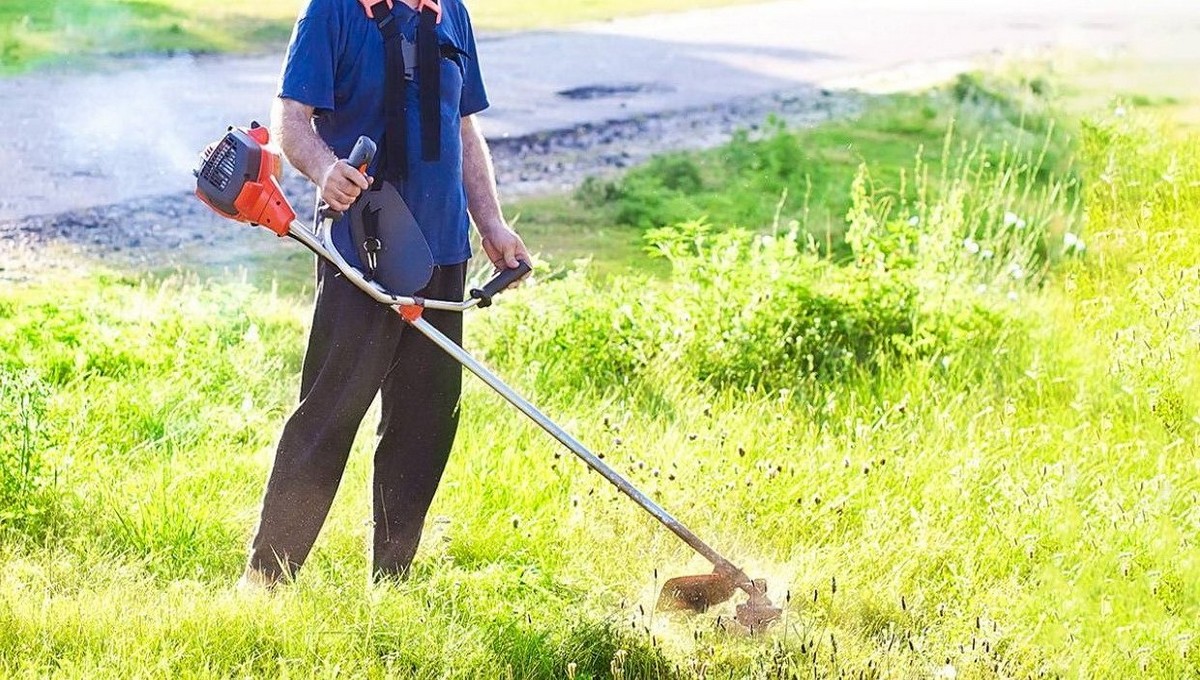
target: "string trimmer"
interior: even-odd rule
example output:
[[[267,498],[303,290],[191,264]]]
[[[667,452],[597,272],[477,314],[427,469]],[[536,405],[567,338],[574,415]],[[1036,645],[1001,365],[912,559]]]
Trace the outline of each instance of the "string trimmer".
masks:
[[[668,579],[660,594],[658,608],[702,610],[729,599],[740,588],[749,599],[736,607],[736,620],[754,632],[780,617],[781,610],[766,596],[766,581],[751,578],[612,469],[599,458],[422,317],[425,308],[458,312],[491,305],[492,298],[532,270],[528,263],[501,272],[481,288],[471,290],[469,299],[462,301],[429,300],[409,295],[396,295],[349,263],[333,242],[333,225],[339,214],[318,203],[313,228],[299,221],[277,182],[282,160],[270,146],[267,129],[254,124],[249,128],[231,128],[223,138],[206,149],[197,172],[197,196],[224,217],[269,229],[279,235],[294,239],[338,269],[345,278],[376,301],[394,309],[407,324],[431,340],[625,494],[713,565],[714,573]],[[375,154],[375,143],[361,136],[346,162],[364,172]]]

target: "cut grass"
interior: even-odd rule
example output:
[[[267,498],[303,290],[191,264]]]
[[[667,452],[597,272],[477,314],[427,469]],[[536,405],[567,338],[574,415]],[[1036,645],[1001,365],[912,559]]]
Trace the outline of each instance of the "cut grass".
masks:
[[[260,0],[252,3],[228,0],[6,0],[0,4],[0,74],[21,71],[38,64],[104,55],[187,52],[219,52],[252,53],[279,49],[290,33],[293,22],[305,0]],[[485,0],[471,4],[476,29],[484,31],[542,29],[578,22],[660,11],[672,11],[729,4],[715,0],[587,0],[580,2],[562,2],[558,0]]]

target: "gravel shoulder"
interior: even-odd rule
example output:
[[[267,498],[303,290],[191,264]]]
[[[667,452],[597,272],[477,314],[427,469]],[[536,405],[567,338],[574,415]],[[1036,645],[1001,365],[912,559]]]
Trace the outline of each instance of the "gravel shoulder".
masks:
[[[493,140],[491,144],[501,192],[505,200],[569,191],[589,176],[610,176],[663,151],[708,148],[726,142],[738,128],[753,130],[773,115],[794,126],[806,126],[853,115],[860,109],[866,94],[807,89],[762,96],[735,102],[642,116],[634,119],[582,125],[566,130]],[[118,265],[157,268],[216,265],[237,261],[238,255],[263,250],[273,245],[260,230],[245,228],[215,215],[189,192],[139,197],[110,204],[0,221],[0,252],[7,252],[14,264],[18,252],[32,253],[51,246],[57,256],[81,256]],[[284,190],[303,219],[313,195],[313,184],[289,168],[284,183]]]

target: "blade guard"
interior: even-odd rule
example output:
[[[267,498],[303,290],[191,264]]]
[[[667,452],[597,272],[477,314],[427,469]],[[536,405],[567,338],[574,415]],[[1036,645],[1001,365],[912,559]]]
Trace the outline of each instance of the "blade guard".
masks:
[[[225,137],[207,148],[202,156],[201,166],[196,171],[197,183],[196,196],[220,215],[239,221],[268,228],[279,236],[286,236],[296,215],[284,195],[278,180],[282,169],[280,155],[269,146],[270,139],[268,129],[253,122],[250,128],[230,128]]]

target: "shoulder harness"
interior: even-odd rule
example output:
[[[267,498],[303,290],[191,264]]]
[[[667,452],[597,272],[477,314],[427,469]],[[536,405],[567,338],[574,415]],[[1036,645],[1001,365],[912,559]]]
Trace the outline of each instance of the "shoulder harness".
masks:
[[[382,141],[383,151],[377,173],[383,180],[402,179],[407,176],[407,147],[406,132],[407,84],[402,34],[392,13],[393,0],[359,0],[368,17],[375,22],[382,36],[385,54],[385,90],[384,99],[385,131]],[[441,97],[440,48],[436,28],[442,18],[442,11],[438,0],[418,0],[419,23],[416,42],[422,159],[427,162],[440,160],[441,148]]]

